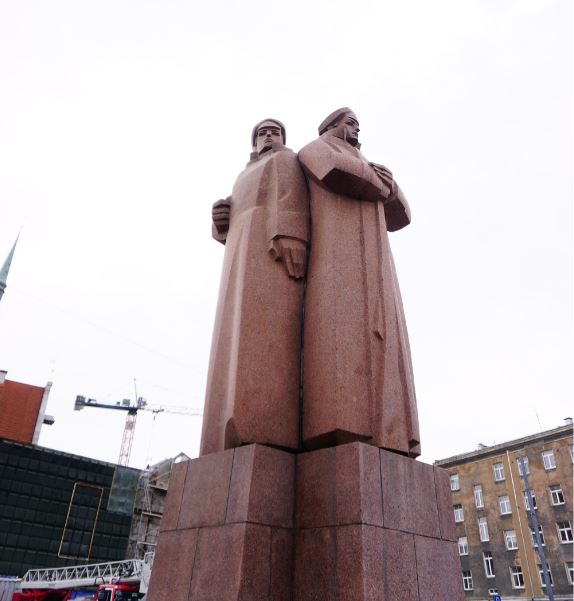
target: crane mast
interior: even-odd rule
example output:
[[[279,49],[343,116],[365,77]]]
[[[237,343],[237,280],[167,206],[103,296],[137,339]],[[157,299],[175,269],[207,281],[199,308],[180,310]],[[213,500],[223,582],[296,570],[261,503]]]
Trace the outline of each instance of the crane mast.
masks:
[[[128,466],[135,432],[135,428],[137,416],[137,408],[130,408],[127,413],[125,423],[119,457],[118,464],[124,466]]]

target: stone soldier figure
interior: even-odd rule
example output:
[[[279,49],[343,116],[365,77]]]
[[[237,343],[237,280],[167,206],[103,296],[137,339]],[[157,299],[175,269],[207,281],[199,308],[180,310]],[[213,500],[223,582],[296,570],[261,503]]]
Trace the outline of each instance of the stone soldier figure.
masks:
[[[235,182],[231,197],[216,203],[213,208],[213,237],[226,245],[211,350],[200,455],[251,443],[258,443],[293,449],[298,447],[301,334],[302,327],[303,277],[306,269],[308,233],[308,197],[305,179],[295,153],[285,147],[286,136],[283,124],[275,119],[266,119],[253,128],[251,160]]]
[[[411,220],[407,202],[388,169],[368,161],[359,150],[357,117],[349,108],[342,108],[329,115],[319,127],[320,137],[299,151],[299,159],[309,179],[311,230],[311,241],[305,307],[303,370],[303,443],[309,449],[356,441],[362,441],[414,457],[421,453],[414,385],[409,345],[400,294],[387,233],[405,227]]]

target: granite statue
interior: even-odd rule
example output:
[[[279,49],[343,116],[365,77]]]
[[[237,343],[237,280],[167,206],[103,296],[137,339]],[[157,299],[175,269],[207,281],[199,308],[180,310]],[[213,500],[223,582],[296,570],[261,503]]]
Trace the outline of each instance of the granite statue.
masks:
[[[358,139],[359,125],[356,115],[348,108],[341,108],[330,114],[319,126],[319,138],[305,146],[298,155],[309,182],[311,238],[306,290],[304,332],[302,437],[305,448],[312,449],[359,441],[414,457],[420,455],[420,439],[411,358],[401,298],[387,232],[399,230],[410,223],[410,210],[403,193],[386,167],[368,161],[361,152]]]
[[[236,181],[230,197],[215,203],[212,210],[213,237],[225,245],[225,250],[209,367],[200,454],[202,455],[251,443],[259,443],[295,450],[299,443],[299,402],[303,297],[309,232],[308,219],[308,194],[305,178],[295,153],[286,147],[285,125],[274,119],[265,119],[253,128],[251,159]]]
[[[344,601],[395,601],[464,600],[448,471],[413,459],[420,453],[417,414],[408,339],[387,232],[401,229],[410,223],[409,206],[388,168],[368,161],[359,150],[357,116],[345,107],[329,115],[319,128],[319,137],[296,155],[285,147],[285,127],[271,118],[256,125],[252,135],[253,157],[235,183],[230,198],[216,202],[212,210],[214,238],[225,244],[223,270],[211,352],[200,457],[174,464],[147,594],[148,601],[247,601]]]

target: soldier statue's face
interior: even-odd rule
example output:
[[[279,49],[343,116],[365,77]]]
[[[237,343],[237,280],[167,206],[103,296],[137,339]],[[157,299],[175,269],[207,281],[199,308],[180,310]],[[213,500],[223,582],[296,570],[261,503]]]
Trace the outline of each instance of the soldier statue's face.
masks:
[[[282,143],[282,136],[280,127],[276,123],[270,122],[265,122],[257,129],[256,140],[256,152],[260,155],[272,148],[273,143]]]
[[[348,113],[341,118],[332,128],[334,135],[348,142],[355,147],[358,143],[359,123],[354,113]]]

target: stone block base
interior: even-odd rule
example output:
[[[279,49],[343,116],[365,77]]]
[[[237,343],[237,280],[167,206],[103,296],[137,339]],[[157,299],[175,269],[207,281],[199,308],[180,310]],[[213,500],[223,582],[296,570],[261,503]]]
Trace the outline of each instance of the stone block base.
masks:
[[[297,455],[255,444],[205,456],[174,465],[148,595],[148,601],[281,601],[460,601],[464,599],[455,534],[448,475],[445,471],[359,442]]]
[[[249,445],[176,464],[172,473],[147,599],[153,601],[213,601],[262,600],[291,601],[293,519],[295,455],[259,445]]]

